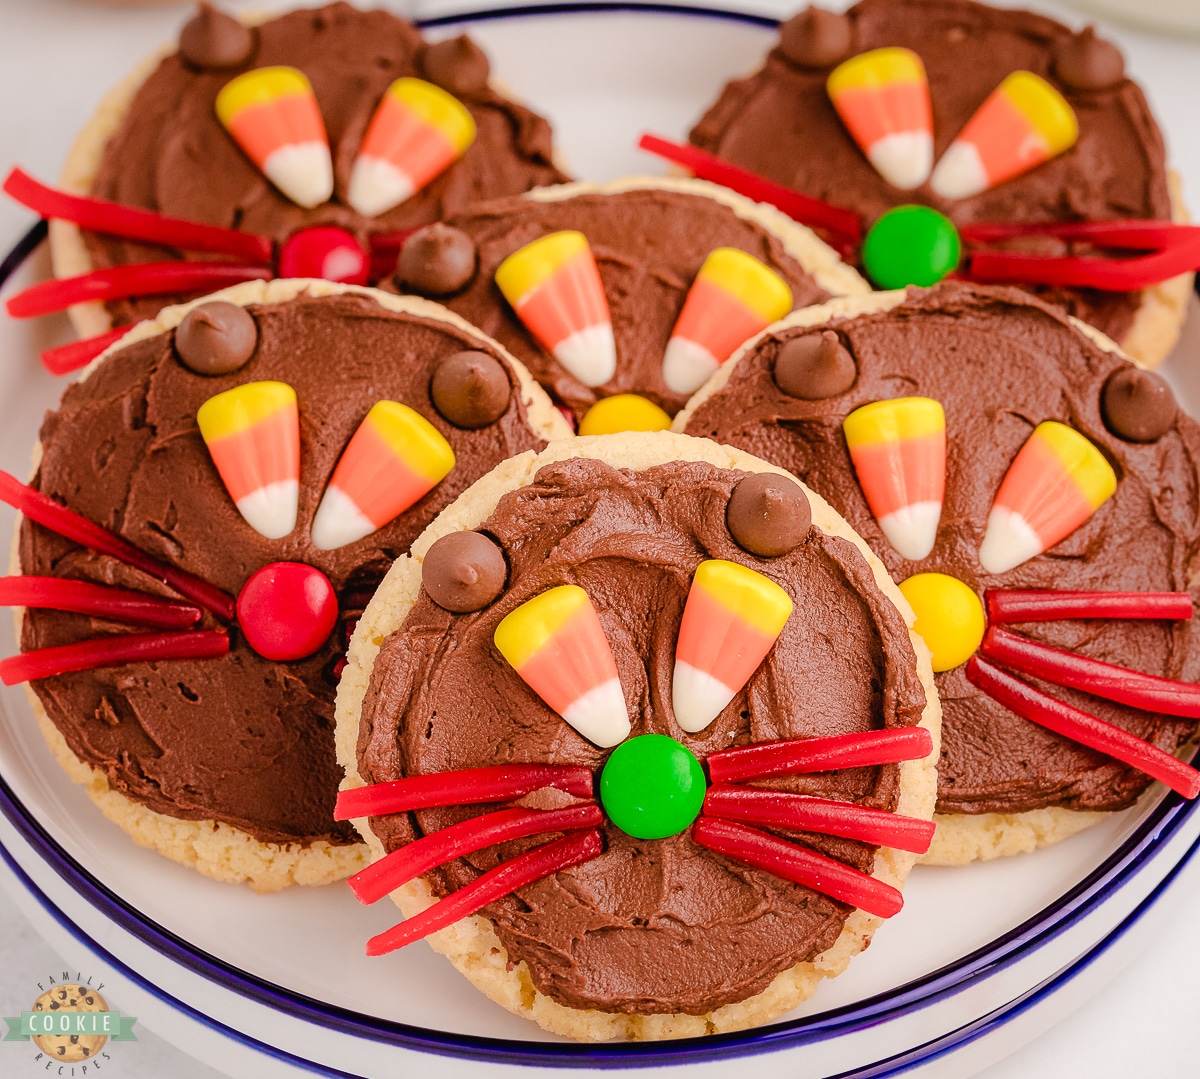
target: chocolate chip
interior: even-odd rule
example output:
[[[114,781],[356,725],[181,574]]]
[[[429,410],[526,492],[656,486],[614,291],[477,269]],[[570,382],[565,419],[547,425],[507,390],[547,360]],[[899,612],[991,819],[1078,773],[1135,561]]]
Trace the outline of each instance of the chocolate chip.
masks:
[[[822,68],[831,67],[847,57],[851,53],[853,36],[851,20],[845,15],[831,12],[820,7],[809,7],[785,22],[780,30],[780,50],[787,59],[798,66],[810,68]]]
[[[756,473],[738,482],[731,495],[727,510],[727,525],[735,542],[750,553],[763,557],[774,557],[785,554],[795,548],[808,533],[812,523],[811,507],[805,494],[797,483],[778,474]]]
[[[217,10],[209,3],[201,2],[195,16],[184,25],[179,35],[179,54],[189,65],[202,70],[224,70],[241,66],[250,58],[255,46],[255,33],[235,18]]]
[[[407,239],[401,250],[395,275],[396,285],[403,290],[426,296],[444,296],[458,291],[470,282],[476,271],[476,247],[473,240],[465,232],[437,222],[420,230]]]
[[[1101,406],[1106,425],[1117,436],[1130,441],[1149,442],[1157,440],[1173,426],[1177,412],[1177,405],[1170,387],[1159,375],[1130,366],[1118,369],[1106,380],[1102,393]]]
[[[466,531],[447,534],[438,540],[429,548],[422,565],[422,585],[435,604],[454,613],[465,613],[479,610],[491,603],[503,590],[507,575],[507,567],[503,553],[495,542],[478,532]]]
[[[242,306],[222,301],[214,301],[195,308],[187,314],[175,331],[175,348],[181,362],[196,374],[214,376],[232,373],[246,364],[257,348],[258,329],[254,319]]]
[[[1095,91],[1111,88],[1124,80],[1125,74],[1123,57],[1118,48],[1109,41],[1096,37],[1094,28],[1089,26],[1058,46],[1054,59],[1054,75],[1070,88],[1086,91]]]
[[[451,355],[438,366],[431,380],[430,394],[437,411],[448,421],[458,427],[470,429],[480,428],[496,421],[507,409],[511,396],[511,386],[506,370],[500,362],[488,354],[477,351],[463,351]]]
[[[780,346],[775,362],[774,375],[777,385],[787,395],[804,400],[821,400],[844,394],[854,383],[857,373],[855,361],[834,331],[826,330],[819,333],[807,334],[787,340]]]
[[[481,49],[465,35],[430,45],[425,49],[421,61],[422,68],[427,78],[432,82],[457,96],[477,95],[486,89],[489,76],[489,61]]]

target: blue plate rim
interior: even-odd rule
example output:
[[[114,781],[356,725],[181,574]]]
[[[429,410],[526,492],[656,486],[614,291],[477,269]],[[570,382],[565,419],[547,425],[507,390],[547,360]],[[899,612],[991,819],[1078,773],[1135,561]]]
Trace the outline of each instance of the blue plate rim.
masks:
[[[436,1031],[372,1017],[318,1001],[241,970],[197,947],[137,911],[69,855],[16,796],[0,774],[0,812],[61,879],[122,928],[199,976],[297,1019],[325,1027],[334,1019],[343,1031],[370,1040],[441,1055],[510,1064],[571,1066],[639,1067],[748,1056],[855,1033],[943,1000],[1016,963],[1078,924],[1149,865],[1200,806],[1170,791],[1149,811],[1131,836],[1087,877],[1027,921],[979,949],[931,973],[888,992],[826,1012],[744,1032],[667,1042],[592,1046],[479,1037]],[[776,19],[718,8],[640,0],[586,0],[580,3],[549,3],[461,11],[416,21],[423,28],[530,17],[618,12],[719,19],[767,28],[778,26]],[[44,239],[46,223],[38,221],[0,262],[0,287]],[[900,1073],[858,1070],[836,1079],[876,1079]],[[1163,879],[1170,880],[1196,848],[1196,844]],[[936,1053],[933,1049],[903,1065],[908,1068]],[[1192,763],[1200,763],[1199,749]]]

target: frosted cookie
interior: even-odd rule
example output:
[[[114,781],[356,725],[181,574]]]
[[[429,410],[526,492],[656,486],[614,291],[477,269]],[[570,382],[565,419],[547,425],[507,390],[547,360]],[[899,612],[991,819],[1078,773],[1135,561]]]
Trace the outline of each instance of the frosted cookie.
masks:
[[[386,577],[355,631],[338,698],[338,753],[347,773],[338,815],[353,817],[376,861],[349,882],[364,903],[392,896],[406,919],[370,942],[369,954],[383,954],[424,936],[491,999],[559,1034],[583,1040],[673,1038],[740,1029],[768,1021],[802,1001],[867,945],[880,920],[900,909],[899,885],[929,840],[939,711],[924,648],[909,630],[907,606],[875,557],[822,500],[763,462],[736,450],[661,432],[577,439],[507,461],[448,508]]]

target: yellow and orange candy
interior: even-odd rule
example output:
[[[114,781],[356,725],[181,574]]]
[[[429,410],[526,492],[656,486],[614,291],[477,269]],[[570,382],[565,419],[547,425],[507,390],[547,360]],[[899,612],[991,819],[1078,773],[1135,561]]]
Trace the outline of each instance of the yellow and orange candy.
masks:
[[[588,740],[605,749],[616,745],[627,737],[631,728],[626,704],[613,656],[602,626],[585,590],[575,585],[561,585],[542,593],[510,612],[495,629],[494,642],[500,653],[542,700]]]
[[[247,523],[268,539],[279,539],[293,532],[297,518],[300,453],[298,410],[295,390],[285,382],[263,381],[243,385],[209,398],[196,413],[200,432],[226,489]]]
[[[387,89],[370,122],[351,175],[347,200],[363,216],[374,216],[391,209],[425,186],[465,153],[475,139],[476,127],[470,112],[457,98],[435,85],[417,78],[404,77],[394,81]]]
[[[383,527],[422,498],[448,475],[455,465],[455,455],[449,443],[435,427],[415,410],[401,403],[384,400],[373,405],[342,454],[314,518],[311,533],[315,548],[326,551],[352,543]]]
[[[834,69],[827,81],[827,92],[838,115],[866,157],[887,182],[906,191],[920,186],[929,176],[933,155],[932,112],[927,76],[921,58],[909,49],[889,47],[874,50],[854,56]]]
[[[1028,71],[1016,71],[1007,76],[979,108],[941,158],[931,178],[931,187],[941,197],[951,199],[971,197],[1021,174],[1068,150],[1078,139],[1078,122],[1073,110],[1062,94],[1044,79]]]
[[[315,95],[307,77],[297,69],[285,66],[258,68],[238,76],[224,86],[217,95],[215,106],[219,120],[251,160],[284,195],[302,207],[311,208],[327,201],[333,193],[333,168],[325,127]]]
[[[944,494],[946,447],[944,410],[939,402],[925,397],[908,397],[870,403],[850,413],[842,423],[854,467],[867,503],[890,544],[906,559],[917,560],[927,557],[934,547]]]
[[[1001,574],[1054,546],[1085,523],[1114,494],[1118,480],[1110,464],[1093,443],[1072,428],[1053,420],[1039,424],[1017,455],[1002,482],[989,515],[985,537],[978,556],[985,572]]]
[[[722,560],[708,560],[697,566],[680,625],[673,676],[673,708],[678,725],[686,732],[697,733],[709,725],[744,687],[773,646],[794,607],[785,589],[761,574],[740,564]]]
[[[733,354],[737,347],[791,310],[792,294],[785,281],[761,261],[736,248],[720,247],[709,253],[690,289],[665,351],[663,366],[664,382],[673,393],[692,394]]]
[[[567,230],[549,234],[531,242],[507,257],[494,272],[495,283],[531,334],[572,375],[589,388],[603,385],[615,375],[616,350],[608,304],[599,272],[586,237],[580,232]]]

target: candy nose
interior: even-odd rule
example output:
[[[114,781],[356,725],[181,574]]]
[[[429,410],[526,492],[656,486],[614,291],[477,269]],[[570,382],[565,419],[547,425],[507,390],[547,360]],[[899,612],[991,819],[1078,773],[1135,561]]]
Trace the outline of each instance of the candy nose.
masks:
[[[706,787],[705,775],[697,759],[684,745],[669,737],[657,734],[646,734],[629,739],[616,748],[605,765],[600,780],[600,799],[612,823],[631,836],[641,839],[665,838],[680,833],[690,826],[699,814],[703,805]]]

